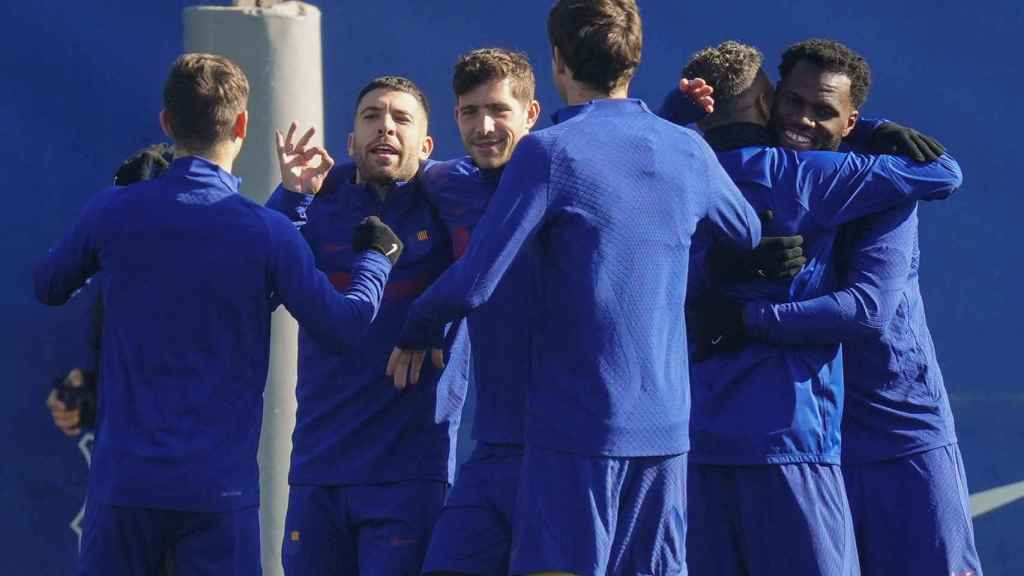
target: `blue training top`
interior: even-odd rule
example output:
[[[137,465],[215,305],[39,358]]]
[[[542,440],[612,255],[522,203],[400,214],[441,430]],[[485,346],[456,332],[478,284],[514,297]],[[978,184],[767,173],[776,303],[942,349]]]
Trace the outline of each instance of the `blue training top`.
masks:
[[[466,318],[470,338],[466,346],[471,352],[473,375],[477,393],[472,435],[475,440],[495,444],[522,444],[527,382],[530,376],[531,356],[530,310],[523,307],[523,303],[536,301],[534,268],[536,261],[529,247],[525,245],[495,289],[490,299]],[[423,171],[421,183],[432,203],[436,206],[452,237],[457,259],[465,253],[476,225],[489,205],[500,180],[502,170],[482,170],[468,156],[435,164]],[[445,378],[456,367],[460,356],[454,351],[445,372]]]
[[[294,485],[373,484],[415,479],[451,481],[454,470],[454,442],[461,405],[438,404],[438,370],[427,360],[419,383],[398,392],[384,372],[411,303],[452,261],[449,237],[415,180],[394,186],[383,202],[369,186],[354,183],[354,167],[349,164],[334,167],[316,196],[294,193],[279,186],[266,205],[284,213],[298,226],[315,254],[317,268],[323,270],[340,291],[349,286],[355,261],[351,241],[355,227],[367,216],[378,215],[402,240],[406,247],[392,272],[376,320],[357,342],[341,350],[327,348],[311,337],[301,322],[299,340],[298,406],[289,482]],[[431,335],[433,346],[439,343],[441,328]]]
[[[803,152],[767,147],[745,147],[718,152],[719,160],[757,211],[772,210],[775,219],[766,228],[765,235],[803,235],[807,266],[791,281],[764,279],[732,284],[709,282],[740,302],[786,302],[814,297],[834,290],[838,280],[832,254],[838,225],[912,200],[948,197],[960,184],[959,168],[948,156],[933,164],[919,164],[894,156],[872,156],[827,152]],[[832,380],[840,347],[831,340],[809,340],[798,346],[749,341],[737,348],[715,355],[693,366],[693,449],[692,460],[712,464],[752,464],[804,462],[839,463],[843,392],[841,379]],[[695,254],[707,240],[695,241]]]
[[[278,299],[327,348],[342,349],[361,339],[377,310],[390,267],[388,259],[375,251],[355,255],[348,292],[340,295],[315,266],[313,255],[288,220],[237,194],[238,179],[201,157],[177,158],[161,178],[101,191],[87,205],[72,232],[35,268],[35,293],[46,304],[62,304],[91,276],[101,271],[106,275],[102,295],[105,313],[101,349],[103,380],[89,490],[90,501],[122,506],[201,511],[220,511],[259,505],[259,489],[256,457],[262,419],[262,399],[267,377],[271,310]]]
[[[760,222],[697,134],[656,117],[640,100],[611,98],[565,108],[556,115],[556,125],[523,137],[505,169],[492,202],[474,234],[468,252],[415,303],[401,341],[407,347],[423,346],[438,326],[478,308],[490,297],[523,245],[531,245],[538,260],[538,300],[519,302],[517,310],[538,319],[531,343],[533,363],[528,387],[525,440],[530,445],[585,454],[616,456],[674,455],[688,451],[689,388],[683,303],[685,298],[690,240],[699,220],[708,219],[717,235],[739,248],[750,249],[760,241]]]
[[[814,299],[784,304],[749,303],[747,329],[759,338],[777,342],[803,343],[810,341],[842,341],[846,390],[842,430],[842,460],[845,465],[876,462],[909,455],[957,442],[953,418],[927,322],[919,284],[918,214],[916,204],[908,203],[884,212],[866,217],[847,226],[842,235],[842,289]]]

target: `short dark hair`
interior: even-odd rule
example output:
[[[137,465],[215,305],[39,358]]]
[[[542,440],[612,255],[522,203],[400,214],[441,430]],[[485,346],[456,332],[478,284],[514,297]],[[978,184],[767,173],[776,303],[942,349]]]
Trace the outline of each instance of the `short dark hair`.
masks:
[[[358,112],[359,106],[365,95],[374,90],[381,89],[392,91],[403,92],[412,95],[421,105],[429,121],[430,108],[428,100],[423,91],[411,80],[407,78],[398,76],[382,76],[373,79],[361,89],[356,100],[355,108],[355,112]]]
[[[805,60],[823,70],[828,72],[846,75],[851,81],[850,95],[855,108],[861,108],[867,98],[871,83],[871,73],[869,65],[863,57],[840,42],[828,39],[813,38],[790,46],[784,53],[778,69],[783,82],[798,62]]]
[[[500,48],[484,48],[471,51],[461,56],[455,65],[452,83],[454,92],[457,97],[463,95],[485,83],[508,79],[513,96],[522,103],[527,104],[534,99],[536,82],[532,67],[525,53],[511,51]]]
[[[682,76],[689,79],[701,78],[714,89],[714,97],[717,105],[728,106],[732,100],[750,88],[758,76],[764,59],[763,55],[757,48],[734,41],[727,41],[715,46],[705,48],[694,54],[683,70]]]
[[[609,92],[617,86],[631,79],[637,66],[641,62],[642,42],[642,26],[639,12],[635,0],[559,0],[550,12],[548,22],[548,36],[552,47],[557,49],[572,73],[574,79],[598,90]]]
[[[168,114],[170,128],[175,142],[191,150],[206,150],[230,138],[237,115],[246,109],[249,92],[249,84],[245,74],[235,63],[225,57],[204,53],[187,53],[176,59],[166,81],[163,95],[164,107]]]

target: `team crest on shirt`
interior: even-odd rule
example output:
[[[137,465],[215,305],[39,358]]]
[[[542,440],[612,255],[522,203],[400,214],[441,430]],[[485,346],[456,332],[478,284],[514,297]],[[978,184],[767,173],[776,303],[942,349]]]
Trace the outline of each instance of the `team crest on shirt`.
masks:
[[[430,238],[429,234],[427,230],[419,230],[421,231],[417,232],[416,237],[418,241],[425,241],[429,239]]]
[[[289,537],[292,542],[298,542],[300,539],[300,532],[296,530],[291,532]]]

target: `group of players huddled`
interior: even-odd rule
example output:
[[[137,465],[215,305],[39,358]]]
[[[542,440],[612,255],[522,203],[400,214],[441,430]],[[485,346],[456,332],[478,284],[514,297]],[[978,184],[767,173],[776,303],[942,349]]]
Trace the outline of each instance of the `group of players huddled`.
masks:
[[[971,527],[964,471],[918,285],[917,201],[948,198],[962,183],[960,169],[935,140],[892,122],[859,118],[871,81],[866,61],[838,41],[812,39],[786,49],[773,87],[756,48],[731,41],[696,52],[657,113],[627,93],[642,50],[641,19],[634,0],[558,0],[547,19],[555,85],[566,106],[554,113],[552,127],[531,132],[540,114],[533,71],[525,55],[494,47],[464,53],[454,68],[455,116],[467,156],[432,162],[428,99],[411,80],[387,75],[368,82],[357,98],[346,164],[310,143],[315,131],[294,125],[276,136],[282,183],[263,207],[241,197],[231,167],[246,136],[248,83],[239,67],[221,56],[188,53],[176,61],[166,83],[161,124],[174,143],[174,161],[156,178],[102,191],[89,202],[71,233],[35,268],[36,295],[47,304],[62,304],[95,273],[103,276],[102,390],[79,573],[153,575],[168,556],[176,574],[260,574],[256,452],[267,372],[271,312],[282,303],[300,322],[297,408],[282,559],[287,575],[539,574],[620,575],[982,575]],[[473,453],[454,475],[454,440],[471,373],[476,392]]]

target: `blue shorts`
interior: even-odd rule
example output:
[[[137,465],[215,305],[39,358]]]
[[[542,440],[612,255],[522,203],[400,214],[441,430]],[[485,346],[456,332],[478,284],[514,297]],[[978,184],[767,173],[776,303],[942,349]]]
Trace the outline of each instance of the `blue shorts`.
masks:
[[[655,457],[604,457],[573,454],[526,446],[520,481],[511,564],[513,575],[557,570],[580,575],[615,575],[656,574],[660,576],[685,575],[686,489],[686,455]]]
[[[795,464],[752,466],[721,466],[694,463],[690,466],[688,499],[690,528],[687,539],[688,559],[692,573],[704,576],[855,576],[859,573],[855,540],[840,467],[835,465]]]
[[[962,576],[982,576],[982,569],[975,546],[965,474],[960,452],[956,443],[902,458],[875,463],[843,466],[863,574],[934,574]]]
[[[160,574],[166,563],[172,564],[175,576],[218,574],[233,576],[261,576],[259,518],[257,506],[226,512],[195,512],[111,506],[88,502],[86,512],[79,571],[79,576]]]
[[[282,551],[284,571],[289,576],[369,575],[378,576],[418,576],[432,528],[444,501],[448,483],[441,481],[405,481],[385,484],[332,486],[291,486]]]
[[[513,530],[513,521],[523,456],[523,446],[478,444],[469,458],[460,466],[457,477],[433,532],[423,569],[424,573],[454,573],[478,575],[508,574]]]

